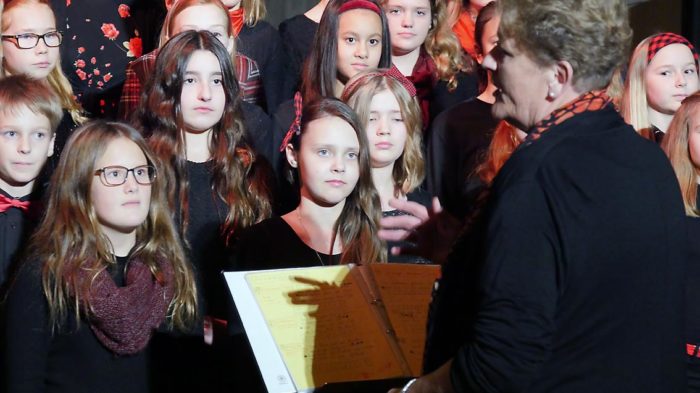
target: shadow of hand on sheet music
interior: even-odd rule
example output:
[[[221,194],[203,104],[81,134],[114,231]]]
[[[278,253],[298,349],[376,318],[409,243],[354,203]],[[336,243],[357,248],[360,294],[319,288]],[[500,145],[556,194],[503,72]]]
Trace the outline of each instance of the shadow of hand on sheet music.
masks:
[[[324,282],[298,276],[293,279],[300,283],[309,285],[309,289],[291,292],[287,293],[291,302],[296,305],[317,306],[309,311],[309,316],[307,329],[306,346],[312,364],[310,377],[316,387],[321,386],[325,383],[369,379],[371,375],[361,372],[362,366],[358,364],[370,354],[367,343],[361,332],[362,315],[358,315],[358,304],[362,301],[360,293],[355,293],[352,289],[353,285],[349,276],[344,279],[340,284]],[[364,320],[364,324],[372,322]]]

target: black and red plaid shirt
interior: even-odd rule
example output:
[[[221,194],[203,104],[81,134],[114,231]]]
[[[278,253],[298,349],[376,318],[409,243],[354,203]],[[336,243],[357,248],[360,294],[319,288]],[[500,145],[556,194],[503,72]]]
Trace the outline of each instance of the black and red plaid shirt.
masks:
[[[126,77],[119,104],[119,118],[129,120],[130,116],[138,107],[143,85],[145,84],[148,77],[153,74],[158,50],[150,52],[129,63],[126,72]],[[235,62],[235,71],[238,81],[242,100],[246,102],[258,105],[263,105],[264,101],[264,95],[261,76],[257,63],[252,59],[237,52]]]

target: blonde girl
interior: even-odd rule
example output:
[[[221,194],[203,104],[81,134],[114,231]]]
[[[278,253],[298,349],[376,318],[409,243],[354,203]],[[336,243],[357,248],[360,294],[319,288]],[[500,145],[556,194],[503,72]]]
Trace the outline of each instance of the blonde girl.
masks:
[[[660,143],[676,111],[680,106],[683,99],[697,91],[700,87],[698,80],[698,55],[692,44],[685,38],[673,33],[660,33],[644,39],[636,48],[631,58],[620,109],[625,121],[633,126],[642,136]]]
[[[57,30],[55,15],[48,0],[13,0],[5,2],[2,14],[2,60],[3,76],[18,74],[24,74],[34,79],[46,79],[59,98],[65,113],[64,118],[58,128],[56,135],[55,153],[52,166],[56,163],[69,135],[75,127],[85,121],[80,107],[74,97],[72,87],[62,71],[59,51],[59,47],[63,39],[62,33]]]
[[[389,202],[394,199],[415,201],[425,206],[430,206],[430,196],[420,188],[425,173],[421,142],[422,133],[420,107],[415,97],[416,91],[412,84],[396,68],[364,72],[354,77],[347,85],[341,98],[358,114],[360,121],[364,126],[369,144],[373,183],[379,194],[383,217],[409,214],[391,207]],[[414,262],[427,262],[421,258],[407,259],[406,257],[398,259],[390,254],[389,261]],[[391,243],[389,247],[400,245]]]

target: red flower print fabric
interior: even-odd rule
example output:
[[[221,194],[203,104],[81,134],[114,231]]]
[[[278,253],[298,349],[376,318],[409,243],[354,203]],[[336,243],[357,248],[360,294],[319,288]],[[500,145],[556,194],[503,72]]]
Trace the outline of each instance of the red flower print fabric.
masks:
[[[155,2],[151,0],[51,0],[55,12],[59,30],[64,31],[64,40],[61,46],[62,65],[64,72],[70,81],[78,100],[91,117],[116,118],[119,99],[128,63],[142,55],[145,49],[151,50],[165,11],[161,1]],[[144,48],[145,43],[149,43],[149,48]]]

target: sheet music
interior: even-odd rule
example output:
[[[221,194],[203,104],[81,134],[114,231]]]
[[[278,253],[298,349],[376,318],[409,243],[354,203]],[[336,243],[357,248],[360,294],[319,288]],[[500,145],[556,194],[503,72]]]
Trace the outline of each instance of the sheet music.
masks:
[[[353,279],[348,266],[330,266],[326,267],[281,270],[247,273],[246,279],[272,336],[297,389],[306,389],[320,386],[328,382],[340,382],[358,380],[390,378],[403,375],[394,357],[383,330]]]
[[[372,264],[367,266],[371,269],[392,326],[396,334],[397,339],[406,360],[409,364],[413,376],[420,376],[422,369],[422,362],[425,343],[428,308],[434,282],[440,275],[440,267],[436,265],[386,264]]]

